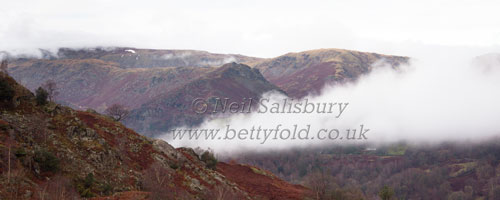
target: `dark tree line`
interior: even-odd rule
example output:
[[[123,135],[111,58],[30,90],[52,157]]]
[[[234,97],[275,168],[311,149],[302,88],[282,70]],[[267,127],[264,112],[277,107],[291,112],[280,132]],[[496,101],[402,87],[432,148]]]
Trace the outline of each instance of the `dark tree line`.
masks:
[[[467,145],[450,143],[433,146],[413,146],[401,144],[382,146],[373,151],[367,151],[365,146],[350,146],[292,150],[270,154],[246,154],[233,159],[239,162],[257,166],[269,170],[290,182],[307,185],[315,192],[318,199],[410,199],[474,199],[478,198],[491,199],[500,199],[500,139],[495,139],[484,143]]]

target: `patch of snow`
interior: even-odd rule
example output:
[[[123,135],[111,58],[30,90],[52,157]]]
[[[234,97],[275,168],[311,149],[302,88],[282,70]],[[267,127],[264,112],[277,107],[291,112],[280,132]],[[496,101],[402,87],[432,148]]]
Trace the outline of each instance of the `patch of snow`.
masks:
[[[129,49],[124,51],[129,52],[135,54],[136,53],[135,50],[133,50]]]

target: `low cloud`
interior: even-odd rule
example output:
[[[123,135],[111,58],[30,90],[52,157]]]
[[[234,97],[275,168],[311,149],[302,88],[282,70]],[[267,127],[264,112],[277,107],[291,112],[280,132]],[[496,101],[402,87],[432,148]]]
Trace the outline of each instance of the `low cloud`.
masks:
[[[199,59],[191,59],[192,56],[199,56],[197,55],[193,55],[193,53],[189,52],[182,52],[178,53],[171,53],[165,54],[160,57],[160,59],[169,60],[181,60],[185,65],[190,66],[220,66],[227,63],[236,62],[237,60],[235,57],[231,56],[227,56],[223,58],[209,58],[206,60],[196,61]]]
[[[192,53],[190,52],[183,52],[181,53],[176,54],[172,53],[164,54],[161,58],[166,60],[177,59],[184,59],[192,55]]]
[[[199,62],[199,65],[210,66],[220,66],[229,63],[233,62],[237,62],[237,60],[236,58],[232,56],[229,56],[222,59],[216,59],[212,60],[204,61]]]
[[[189,127],[189,129],[219,129],[223,138],[228,125],[235,130],[245,129],[249,130],[256,126],[273,130],[281,123],[281,129],[292,128],[296,125],[303,128],[310,125],[310,133],[313,137],[320,129],[345,131],[349,129],[357,129],[358,135],[362,124],[364,129],[370,129],[366,134],[367,140],[320,140],[316,139],[300,140],[282,139],[262,141],[263,140],[241,140],[237,138],[230,140],[173,140],[171,134],[166,134],[163,138],[175,146],[211,148],[220,153],[244,151],[263,151],[326,145],[353,144],[378,144],[402,141],[414,143],[438,143],[448,141],[480,141],[499,135],[500,103],[500,67],[497,54],[492,54],[486,57],[470,54],[477,52],[461,49],[436,49],[419,49],[427,51],[415,51],[410,64],[397,70],[387,67],[378,67],[355,83],[325,87],[319,96],[305,97],[312,102],[348,102],[349,106],[339,119],[333,114],[255,113],[233,115],[229,117],[206,120],[200,127]],[[285,97],[275,93],[264,94],[264,97],[278,103]]]

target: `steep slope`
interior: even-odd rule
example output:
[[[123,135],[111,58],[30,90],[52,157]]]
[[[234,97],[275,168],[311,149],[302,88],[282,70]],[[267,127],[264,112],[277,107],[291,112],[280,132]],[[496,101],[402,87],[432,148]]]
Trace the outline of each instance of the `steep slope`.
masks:
[[[113,62],[94,59],[59,59],[57,60],[37,60],[15,61],[10,64],[9,71],[15,79],[28,88],[33,91],[48,80],[52,80],[56,82],[60,94],[56,98],[58,102],[69,105],[75,108],[92,108],[99,111],[103,111],[106,107],[115,103],[124,105],[132,109],[137,107],[150,100],[157,95],[168,91],[189,81],[210,70],[210,68],[186,67],[153,68],[147,69],[122,69],[118,64]]]
[[[146,103],[140,108],[133,110],[131,116],[127,118],[126,123],[129,127],[146,134],[157,134],[164,133],[174,126],[193,125],[201,123],[204,117],[210,114],[209,112],[199,114],[194,111],[192,104],[195,99],[200,98],[207,100],[207,102],[215,102],[214,98],[228,98],[228,105],[232,102],[236,102],[240,103],[249,98],[258,99],[264,93],[272,90],[282,92],[280,89],[270,83],[261,75],[259,71],[243,64],[229,63],[213,70],[171,91],[166,92],[158,96],[151,101]],[[213,109],[213,104],[209,104],[209,110]]]
[[[295,199],[299,200],[312,195],[310,190],[300,185],[293,185],[280,179],[268,171],[251,166],[232,163],[218,163],[218,171],[230,180],[238,184],[239,188],[246,191],[253,196],[259,196],[266,199],[279,199],[288,200]]]
[[[259,69],[265,78],[282,89],[290,96],[299,98],[311,93],[317,93],[327,84],[342,83],[355,80],[363,74],[369,73],[377,61],[382,61],[394,67],[395,68],[404,63],[409,62],[407,57],[394,56],[337,49],[321,49],[294,53],[290,53],[274,58],[255,62],[250,64],[254,68]]]
[[[0,175],[0,199],[78,199],[82,197],[102,196],[114,194],[132,195],[152,199],[215,199],[217,192],[221,191],[239,199],[251,199],[255,198],[221,174],[207,167],[192,149],[175,149],[164,141],[151,139],[140,135],[109,118],[96,113],[77,111],[50,102],[45,105],[39,105],[31,92],[16,83],[13,79],[0,72]],[[144,191],[148,192],[127,193],[124,191]]]
[[[231,62],[254,62],[261,59],[238,55],[228,54],[216,54],[203,51],[185,50],[159,50],[128,48],[105,48],[83,49],[73,49],[61,48],[56,54],[48,51],[42,51],[42,59],[29,58],[11,59],[9,71],[14,78],[29,89],[33,91],[47,80],[54,80],[57,84],[61,95],[56,98],[58,102],[77,108],[92,108],[102,112],[107,106],[118,103],[133,109],[138,107],[155,96],[170,90],[209,71],[211,67],[218,66]]]

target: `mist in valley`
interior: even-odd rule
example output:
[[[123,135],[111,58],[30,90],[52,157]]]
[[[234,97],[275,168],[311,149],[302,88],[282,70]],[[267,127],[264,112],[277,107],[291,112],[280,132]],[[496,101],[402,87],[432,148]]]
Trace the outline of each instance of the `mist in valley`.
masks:
[[[178,129],[191,129],[220,129],[221,139],[173,139],[173,133],[167,133],[162,138],[175,146],[200,147],[205,149],[209,148],[220,154],[240,152],[262,152],[295,148],[303,148],[340,145],[353,145],[376,146],[400,142],[412,144],[439,144],[445,142],[481,142],[497,136],[500,132],[500,126],[497,121],[500,117],[500,89],[500,69],[499,54],[487,54],[491,49],[428,46],[427,48],[409,48],[405,51],[411,58],[409,64],[393,69],[382,60],[374,64],[373,71],[352,83],[338,84],[326,86],[319,95],[311,95],[301,99],[317,103],[334,103],[343,102],[348,104],[341,116],[336,119],[336,114],[320,113],[246,113],[208,119],[199,127],[182,127]],[[302,129],[310,125],[309,136],[314,136],[322,129],[330,130],[337,129],[341,136],[348,129],[357,129],[356,139],[320,139],[316,138],[302,139],[283,139],[288,133],[284,132],[284,137],[280,137],[280,131],[287,128],[294,130],[295,125]],[[263,129],[274,129],[281,124],[279,135],[274,139],[274,132],[266,141],[264,135],[259,139],[245,139],[226,137],[228,126],[236,131],[243,129],[250,130],[259,126]],[[270,99],[269,105],[275,103],[282,104],[285,96],[275,91],[262,96],[266,99]],[[361,124],[366,132],[366,139],[358,139]],[[323,137],[329,136],[323,131]]]

